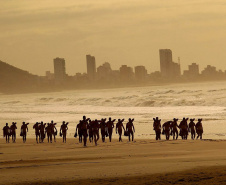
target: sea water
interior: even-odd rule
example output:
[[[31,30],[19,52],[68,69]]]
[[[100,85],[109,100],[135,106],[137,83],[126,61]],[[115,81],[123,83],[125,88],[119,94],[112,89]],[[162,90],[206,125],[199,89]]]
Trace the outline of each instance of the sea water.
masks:
[[[17,132],[18,136],[22,121],[29,123],[29,128],[28,137],[34,137],[35,133],[33,127],[34,123],[43,121],[47,123],[53,120],[57,123],[58,134],[62,121],[69,122],[68,137],[73,137],[77,124],[84,114],[89,118],[94,119],[108,118],[117,119],[125,119],[124,126],[130,118],[135,118],[134,124],[136,131],[135,138],[147,138],[154,139],[153,122],[153,117],[159,117],[163,123],[174,118],[179,118],[179,122],[184,117],[188,118],[203,119],[204,134],[202,138],[209,139],[226,139],[226,126],[225,122],[226,118],[226,82],[211,82],[207,83],[179,84],[173,85],[137,87],[97,90],[80,90],[46,93],[21,94],[7,95],[0,95],[0,126],[2,129],[7,121],[10,125],[13,121],[17,121]],[[113,137],[117,137],[114,130]],[[0,136],[4,135],[0,132]]]

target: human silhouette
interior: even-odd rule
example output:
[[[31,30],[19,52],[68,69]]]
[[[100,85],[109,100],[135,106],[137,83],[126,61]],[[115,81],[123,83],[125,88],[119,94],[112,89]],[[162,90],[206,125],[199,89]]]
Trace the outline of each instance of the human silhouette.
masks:
[[[3,128],[3,137],[7,138],[6,139],[6,143],[9,143],[10,133],[10,129],[8,125],[8,123],[6,123],[6,124]]]
[[[189,118],[183,118],[183,119],[180,123],[178,127],[180,128],[180,134],[179,134],[182,138],[183,140],[187,140],[188,132],[188,126],[187,122]]]
[[[47,133],[48,143],[50,143],[48,142],[52,143],[52,125],[49,123],[47,123],[47,125],[45,129],[46,135]]]
[[[122,143],[122,137],[121,139],[122,133],[122,128],[125,132],[125,129],[123,125],[123,123],[124,119],[120,120],[122,119],[118,119],[118,123],[116,125],[116,135],[118,132],[119,136],[119,143],[121,141]]]
[[[174,118],[171,124],[171,132],[173,136],[173,140],[177,139],[176,140],[178,139],[178,128],[177,130],[178,126],[178,123],[177,125],[178,119]]]
[[[135,128],[133,123],[134,119],[129,118],[128,123],[126,125],[126,131],[128,132],[129,140],[130,142],[130,138],[132,135],[132,142],[134,139]]]
[[[56,124],[58,123],[54,123],[53,120],[52,120],[50,124],[51,124],[52,129],[52,133],[54,140],[55,143],[56,141],[57,131]]]
[[[106,130],[107,126],[106,119],[101,119],[100,126],[101,132],[102,142],[105,142]]]
[[[109,138],[110,143],[112,139],[112,134],[114,126],[115,119],[113,120],[112,121],[111,117],[109,117],[109,121],[107,123],[108,132]]]
[[[195,125],[194,120],[196,119],[190,119],[189,128],[190,133],[191,131],[191,139],[194,140],[196,135],[195,129]]]
[[[79,137],[79,143],[82,143],[82,130],[81,129],[82,121],[80,120],[76,127],[76,132]]]
[[[160,119],[157,117],[152,119],[154,120],[153,126],[153,130],[155,130],[156,138],[156,140],[161,140],[161,119]]]
[[[12,122],[12,126],[11,124],[10,129],[12,137],[12,142],[15,143],[16,141],[16,132],[17,126],[16,125],[17,123],[16,122]]]
[[[33,125],[33,129],[35,129],[36,141],[37,143],[40,142],[41,138],[40,140],[40,136],[39,123],[37,122]]]
[[[202,119],[198,119],[198,121],[195,126],[196,128],[197,138],[196,138],[197,140],[200,136],[200,139],[202,139],[203,129],[202,123]]]
[[[29,123],[25,124],[25,122],[23,122],[21,128],[21,134],[20,134],[23,138],[23,142],[25,143],[26,142],[26,138],[28,130],[28,127]]]
[[[45,129],[46,123],[44,125],[42,121],[39,126],[40,135],[41,141],[43,144],[45,137],[45,133],[46,127]]]
[[[61,126],[60,131],[62,134],[63,138],[63,142],[67,143],[66,142],[66,136],[68,128],[68,126],[66,126],[70,123],[67,122],[66,124],[64,120]]]
[[[162,125],[163,131],[164,135],[165,133],[166,139],[167,140],[169,140],[170,136],[170,130],[172,121],[168,121],[166,122]]]
[[[95,143],[96,147],[97,146],[97,142],[99,139],[99,130],[100,126],[99,122],[102,122],[97,120],[97,119],[94,119],[96,120],[91,123],[91,127],[94,139]]]
[[[90,143],[93,142],[93,128],[92,130],[93,121],[89,120],[88,127],[87,126],[88,130],[89,135],[88,133],[89,136],[89,139]]]
[[[89,118],[86,119],[86,116],[83,116],[83,120],[81,122],[81,129],[83,137],[84,147],[86,146],[87,140],[88,135],[87,137],[87,135],[88,121],[91,119]]]

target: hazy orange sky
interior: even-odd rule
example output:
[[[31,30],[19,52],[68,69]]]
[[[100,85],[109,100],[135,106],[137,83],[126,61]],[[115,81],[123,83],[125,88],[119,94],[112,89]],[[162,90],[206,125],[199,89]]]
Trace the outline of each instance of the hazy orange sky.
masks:
[[[118,69],[121,64],[126,64],[132,67],[139,65],[145,65],[149,72],[159,70],[159,48],[172,48],[174,61],[177,61],[178,55],[181,59],[181,64],[183,71],[190,63],[195,62],[199,63],[201,70],[208,64],[214,65],[219,69],[226,70],[226,0],[220,0],[128,0],[53,0],[0,0],[0,60],[28,71],[35,74],[44,75],[45,71],[49,70],[53,71],[53,58],[58,57],[63,57],[66,61],[66,69],[68,74],[72,75],[78,72],[86,72],[86,54],[95,55],[97,66],[105,62],[111,63],[113,69]]]

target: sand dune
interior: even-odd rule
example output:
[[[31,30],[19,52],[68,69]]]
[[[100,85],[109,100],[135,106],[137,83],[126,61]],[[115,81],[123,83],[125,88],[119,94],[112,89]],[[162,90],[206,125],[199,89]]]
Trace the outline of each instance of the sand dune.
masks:
[[[90,144],[85,148],[79,143],[77,139],[68,139],[66,144],[62,143],[62,139],[58,139],[57,143],[47,144],[49,143],[36,144],[34,139],[30,139],[24,145],[19,137],[16,143],[12,143],[6,144],[2,138],[0,142],[0,184],[44,184],[132,184],[146,184],[150,183],[163,184],[171,183],[182,184],[198,184],[222,182],[226,183],[226,149],[225,147],[226,141],[213,140],[193,141],[189,140],[185,141],[180,140],[176,141],[167,141],[139,140],[129,143],[124,139],[124,143],[119,143],[115,140],[111,143],[105,143],[99,142],[99,145]]]

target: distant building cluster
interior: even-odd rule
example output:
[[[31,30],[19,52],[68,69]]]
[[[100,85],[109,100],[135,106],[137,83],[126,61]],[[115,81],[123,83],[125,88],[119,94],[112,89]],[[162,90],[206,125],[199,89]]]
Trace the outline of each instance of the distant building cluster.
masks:
[[[86,63],[87,71],[84,73],[77,73],[73,76],[66,74],[66,62],[64,58],[58,58],[53,59],[54,72],[46,71],[46,76],[39,76],[31,74],[27,71],[25,71],[10,65],[4,62],[0,61],[0,93],[10,93],[47,92],[78,89],[91,89],[112,88],[134,86],[140,86],[157,85],[173,83],[187,83],[192,82],[213,81],[226,80],[226,71],[218,70],[214,66],[208,65],[200,72],[199,66],[196,62],[188,66],[188,69],[181,72],[180,60],[178,57],[178,62],[173,61],[172,51],[169,49],[159,49],[160,63],[160,71],[156,71],[148,74],[146,67],[142,65],[133,67],[125,65],[121,65],[120,69],[112,70],[110,63],[106,62],[96,68],[96,60],[94,56],[90,55],[86,55]]]
[[[208,65],[203,71],[199,72],[199,64],[193,63],[187,67],[189,68],[181,73],[180,61],[178,57],[178,62],[174,62],[172,52],[170,49],[159,49],[160,63],[160,71],[156,71],[148,74],[147,70],[144,66],[140,65],[133,68],[127,65],[123,65],[117,70],[112,70],[110,63],[106,62],[96,68],[96,61],[94,56],[90,55],[86,55],[86,61],[87,73],[77,73],[73,76],[68,76],[66,73],[65,62],[65,58],[58,58],[58,57],[54,59],[54,74],[47,70],[45,79],[55,85],[63,85],[63,84],[76,87],[111,87],[131,85],[144,85],[160,83],[188,82],[202,81],[209,80],[226,80],[226,72],[220,71],[222,70],[217,71],[215,67]]]

